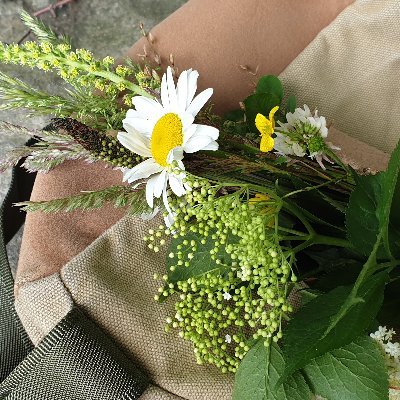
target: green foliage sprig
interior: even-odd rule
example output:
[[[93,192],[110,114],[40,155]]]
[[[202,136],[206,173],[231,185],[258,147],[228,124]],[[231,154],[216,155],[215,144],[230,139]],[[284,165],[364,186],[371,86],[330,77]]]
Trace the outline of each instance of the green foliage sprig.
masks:
[[[143,190],[132,190],[132,188],[125,186],[114,186],[96,191],[84,192],[77,195],[49,201],[35,202],[22,202],[15,205],[20,206],[24,211],[31,212],[42,212],[46,213],[63,212],[70,212],[78,210],[92,210],[100,208],[107,204],[111,204],[117,208],[126,208],[127,212],[132,215],[141,216],[151,215],[154,211],[149,208],[145,201],[145,194]],[[155,202],[157,207],[159,202]]]
[[[0,42],[0,61],[7,64],[14,64],[36,68],[46,71],[54,71],[63,79],[75,87],[86,87],[92,89],[98,89],[111,94],[115,94],[125,90],[148,97],[150,96],[145,89],[130,81],[126,78],[134,72],[128,67],[119,65],[114,68],[115,60],[111,57],[107,57],[102,60],[95,59],[92,53],[85,49],[72,50],[70,45],[66,43],[62,43],[54,45],[49,41],[42,40],[40,43],[29,41],[21,45],[15,44],[8,45]]]
[[[4,102],[0,105],[1,109],[20,108],[26,108],[40,114],[51,114],[61,117],[74,116],[86,124],[98,129],[119,129],[126,112],[125,107],[131,105],[132,96],[139,94],[144,96],[151,97],[155,95],[160,86],[160,79],[156,71],[147,66],[143,68],[127,60],[121,65],[117,65],[112,57],[107,57],[101,60],[95,58],[92,53],[85,49],[72,50],[69,39],[63,36],[59,37],[38,19],[31,16],[27,12],[22,12],[21,17],[26,25],[38,36],[39,42],[27,42],[21,45],[0,43],[0,62],[7,64],[14,64],[56,73],[72,87],[64,87],[61,94],[55,95],[48,94],[36,89],[16,78],[0,73],[0,97]]]

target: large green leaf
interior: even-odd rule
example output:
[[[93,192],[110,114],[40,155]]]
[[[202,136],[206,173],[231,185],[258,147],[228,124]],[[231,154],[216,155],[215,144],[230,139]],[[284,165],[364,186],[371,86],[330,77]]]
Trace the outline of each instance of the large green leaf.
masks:
[[[385,252],[381,248],[378,253],[378,258],[383,258],[400,257],[400,152],[400,142],[392,154],[388,167],[386,171],[375,175],[363,176],[359,176],[355,175],[356,187],[350,198],[348,209],[346,215],[346,221],[349,239],[360,253],[366,255],[370,254],[380,233],[381,235]]]
[[[368,328],[376,316],[382,303],[385,284],[388,278],[387,270],[372,276],[362,284],[357,292],[357,297],[351,297],[352,287],[339,287],[326,294],[320,295],[300,309],[289,323],[286,331],[283,352],[287,361],[282,381],[288,377],[295,371],[303,367],[316,357],[320,356],[329,351],[347,345]]]
[[[381,229],[383,233],[382,237],[386,252],[393,257],[400,257],[400,183],[400,141],[391,156],[387,170],[384,175],[382,183],[382,199],[379,203],[378,208],[378,215]]]
[[[359,337],[353,342],[343,347],[331,351],[313,360],[303,368],[307,377],[307,381],[311,387],[314,393],[330,400],[358,400],[362,399],[375,400],[388,400],[388,384],[387,371],[384,357],[376,342],[368,336],[363,335]]]
[[[277,77],[273,75],[268,75],[260,78],[257,84],[256,91],[256,93],[263,93],[265,94],[274,96],[279,99],[279,104],[281,103],[283,96],[283,87],[281,82],[278,77]]]
[[[348,237],[352,244],[360,253],[368,256],[371,252],[377,239],[379,233],[380,227],[377,211],[379,202],[382,197],[382,186],[384,178],[384,173],[374,175],[362,176],[355,175],[356,187],[350,197],[349,205],[346,214],[346,223],[348,230]]]
[[[263,340],[259,340],[250,350],[243,359],[236,374],[233,395],[233,400],[306,400],[312,398],[312,394],[308,386],[300,372],[295,373],[284,383],[276,387],[278,381],[285,368],[285,362],[278,345],[274,343],[267,349],[264,345]]]
[[[177,253],[177,246],[182,245],[181,251],[188,252],[192,251],[190,245],[183,246],[182,242],[186,240],[190,243],[193,239],[197,244],[197,250],[194,254],[189,266],[177,266],[174,271],[170,271],[170,266],[175,265],[177,260],[167,257],[167,264],[168,278],[169,282],[174,283],[178,281],[184,281],[192,277],[201,275],[214,270],[221,270],[221,265],[217,265],[211,257],[210,251],[214,246],[215,240],[211,239],[211,233],[203,246],[200,242],[201,238],[192,231],[183,237],[179,237],[176,239],[172,239],[168,252]],[[219,259],[224,262],[229,263],[230,258],[223,248],[221,249],[218,254]]]

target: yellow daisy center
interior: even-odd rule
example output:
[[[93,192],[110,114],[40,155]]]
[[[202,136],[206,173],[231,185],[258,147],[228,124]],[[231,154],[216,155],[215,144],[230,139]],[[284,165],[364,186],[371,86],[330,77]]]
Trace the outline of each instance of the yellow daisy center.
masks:
[[[183,125],[181,120],[177,114],[171,113],[167,113],[158,120],[153,129],[151,140],[151,151],[153,159],[161,166],[168,166],[167,158],[170,151],[176,147],[183,145]]]

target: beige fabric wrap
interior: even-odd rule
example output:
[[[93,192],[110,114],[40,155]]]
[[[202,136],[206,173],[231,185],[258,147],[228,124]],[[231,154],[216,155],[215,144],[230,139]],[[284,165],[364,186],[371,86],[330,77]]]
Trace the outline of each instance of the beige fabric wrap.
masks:
[[[306,103],[311,107],[317,107],[321,114],[334,121],[335,127],[357,139],[389,153],[394,149],[400,137],[400,81],[399,77],[400,63],[400,2],[396,0],[358,0],[343,11],[334,22],[322,31],[314,40],[280,75],[287,91],[296,95],[300,104]]]
[[[232,376],[220,374],[214,367],[196,365],[190,344],[171,334],[165,334],[163,328],[166,315],[173,315],[171,304],[159,305],[152,299],[158,287],[152,276],[165,270],[165,254],[154,255],[145,247],[142,237],[151,224],[127,215],[62,268],[61,272],[35,282],[23,284],[16,300],[16,308],[32,340],[37,344],[67,312],[75,302],[106,330],[149,374],[155,386],[150,387],[143,398],[147,400],[166,399],[220,400],[231,399]],[[360,0],[348,8],[307,47],[281,75],[289,92],[294,92],[302,102],[318,107],[322,114],[334,119],[337,126],[346,132],[353,132],[355,137],[386,151],[392,150],[399,137],[400,119],[399,107],[400,101],[397,46],[400,41],[399,6],[398,0]],[[387,155],[339,132],[332,132],[332,141],[342,145],[346,158],[363,167],[370,166],[373,170],[383,169],[387,162]]]
[[[190,343],[181,339],[176,334],[165,334],[164,329],[166,318],[175,315],[172,303],[160,305],[153,299],[159,285],[153,278],[154,273],[165,274],[165,251],[157,255],[148,249],[142,237],[147,230],[160,224],[158,219],[150,223],[137,218],[126,216],[101,236],[84,251],[63,267],[61,273],[22,286],[16,301],[16,308],[30,337],[37,344],[72,306],[71,298],[116,340],[150,376],[153,382],[170,392],[187,399],[199,400],[216,399],[227,400],[231,398],[232,375],[222,375],[215,367],[197,366]]]

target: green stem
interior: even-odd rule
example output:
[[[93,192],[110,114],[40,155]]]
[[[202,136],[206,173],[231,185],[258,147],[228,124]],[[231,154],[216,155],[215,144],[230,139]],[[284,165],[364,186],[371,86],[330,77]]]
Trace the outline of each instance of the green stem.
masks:
[[[290,212],[299,219],[307,230],[310,235],[315,235],[315,231],[314,229],[305,216],[298,207],[294,205],[287,202],[283,202],[283,208],[284,208]]]
[[[278,239],[281,241],[305,241],[304,236],[282,236]]]
[[[293,254],[294,253],[297,253],[303,250],[308,247],[313,246],[311,245],[315,244],[312,238],[313,237],[309,237],[309,239],[304,241],[303,243],[299,245],[292,249]]]
[[[303,189],[296,190],[292,192],[288,193],[281,198],[287,198],[296,194],[313,190],[316,190],[322,187],[327,186],[331,184],[335,184],[339,183],[342,179],[343,178],[339,178],[335,180],[330,180],[321,184],[314,186],[309,186]]]
[[[50,54],[42,58],[51,62],[55,59],[58,59],[65,64],[78,69],[79,70],[107,79],[117,84],[123,83],[126,88],[139,95],[151,98],[153,97],[145,90],[139,86],[128,80],[110,71],[100,71],[92,70],[89,65],[75,61],[70,60],[63,58],[59,58],[56,56]]]
[[[304,233],[304,232],[292,229],[283,227],[279,227],[279,231],[282,231],[287,233],[291,233],[297,236],[307,236],[307,233]]]
[[[352,246],[350,242],[344,239],[328,236],[316,234],[312,234],[307,236],[306,238],[290,239],[293,240],[303,240],[305,241],[291,250],[295,253],[297,253],[305,249],[305,248],[320,244],[325,245],[334,246],[338,247],[351,248]]]
[[[351,248],[352,246],[350,242],[345,239],[322,235],[316,234],[318,235],[313,236],[314,244],[324,244],[338,247]]]

